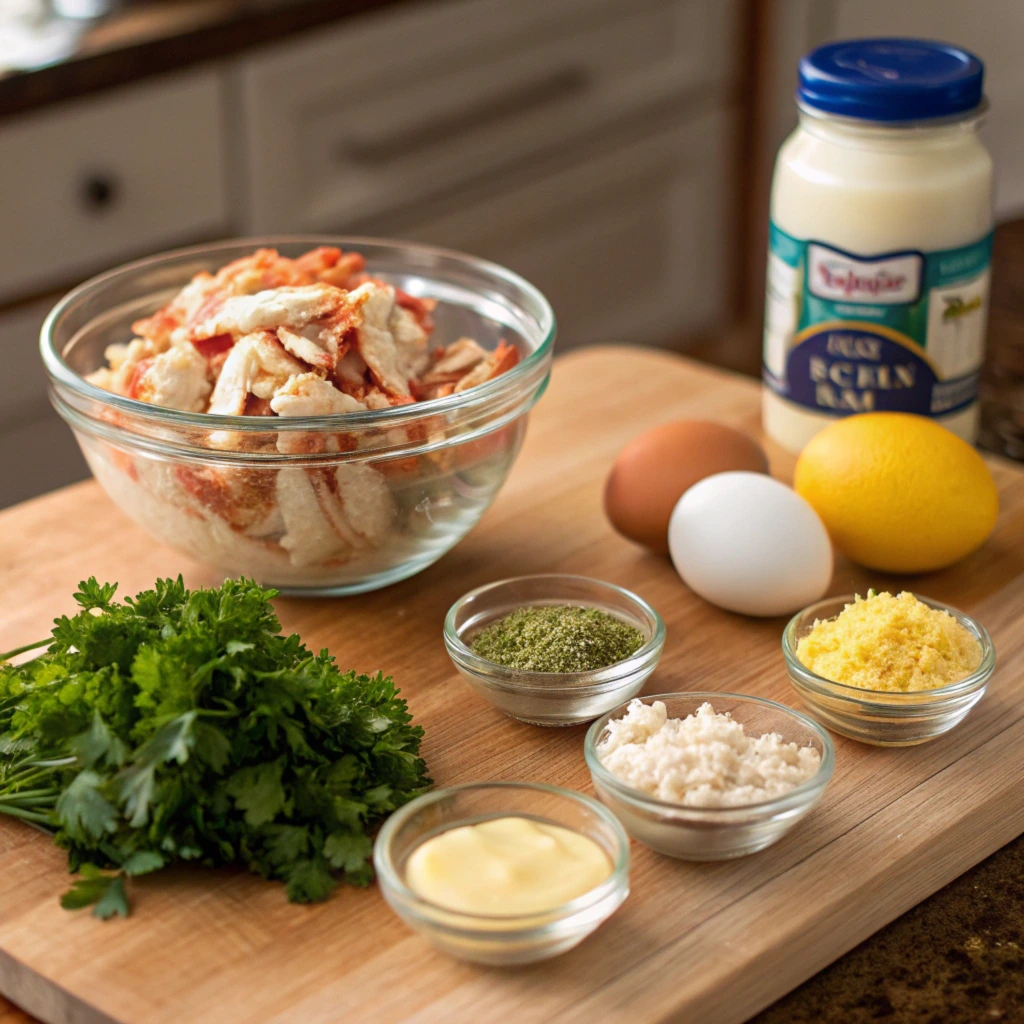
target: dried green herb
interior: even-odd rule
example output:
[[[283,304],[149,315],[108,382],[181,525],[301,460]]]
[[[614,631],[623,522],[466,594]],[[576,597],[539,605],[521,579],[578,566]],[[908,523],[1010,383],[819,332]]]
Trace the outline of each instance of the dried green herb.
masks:
[[[525,606],[514,611],[489,625],[473,638],[470,647],[477,655],[502,666],[529,671],[556,673],[591,671],[606,667],[630,657],[645,644],[645,637],[637,628],[611,614],[594,608],[558,605],[554,606]]]

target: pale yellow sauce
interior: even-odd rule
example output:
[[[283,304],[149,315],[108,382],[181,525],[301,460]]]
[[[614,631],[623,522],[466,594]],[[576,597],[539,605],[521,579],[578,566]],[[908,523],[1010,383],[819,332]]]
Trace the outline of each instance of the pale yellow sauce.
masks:
[[[406,884],[421,898],[445,908],[469,913],[503,915],[536,913],[550,910],[580,896],[601,884],[613,873],[608,856],[594,840],[567,828],[511,815],[471,825],[457,826],[428,840],[414,850],[406,865]]]

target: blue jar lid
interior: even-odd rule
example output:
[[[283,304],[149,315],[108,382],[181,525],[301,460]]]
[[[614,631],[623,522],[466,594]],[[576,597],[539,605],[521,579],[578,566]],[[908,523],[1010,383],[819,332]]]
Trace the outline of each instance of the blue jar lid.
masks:
[[[962,49],[942,43],[915,39],[881,38],[844,41],[821,46],[800,59],[797,99],[800,106],[825,113],[878,122],[905,122],[955,116],[979,107],[982,101],[983,64],[976,56]]]

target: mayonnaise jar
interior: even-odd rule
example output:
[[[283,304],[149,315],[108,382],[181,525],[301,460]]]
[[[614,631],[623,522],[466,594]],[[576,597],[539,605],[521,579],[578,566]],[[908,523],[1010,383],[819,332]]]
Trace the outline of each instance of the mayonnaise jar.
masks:
[[[976,133],[984,107],[981,62],[968,52],[944,44],[904,39],[873,39],[830,44],[816,49],[801,60],[798,91],[799,125],[779,150],[772,184],[764,336],[763,424],[768,435],[792,452],[799,452],[811,437],[837,417],[868,411],[905,411],[929,416],[972,443],[978,428],[977,390],[986,328],[992,223],[992,160]]]

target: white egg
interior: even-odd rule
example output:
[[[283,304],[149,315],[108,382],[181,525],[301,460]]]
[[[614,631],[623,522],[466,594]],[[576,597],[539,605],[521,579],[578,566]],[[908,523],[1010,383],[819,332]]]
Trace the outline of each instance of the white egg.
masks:
[[[702,598],[723,608],[748,615],[769,616],[793,613],[824,596],[833,572],[833,551],[825,526],[811,505],[787,486],[763,474],[736,470],[707,477],[687,490],[676,505],[669,524],[669,544],[672,561],[685,583]]]

